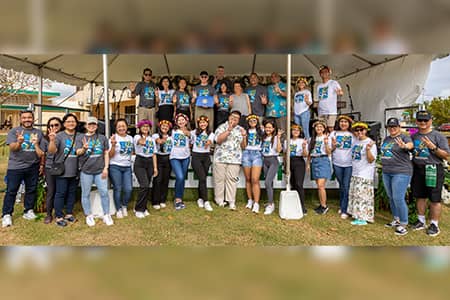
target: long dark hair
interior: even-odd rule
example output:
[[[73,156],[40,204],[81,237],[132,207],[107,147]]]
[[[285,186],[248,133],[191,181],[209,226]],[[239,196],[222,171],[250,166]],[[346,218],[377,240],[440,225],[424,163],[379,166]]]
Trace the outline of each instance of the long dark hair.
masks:
[[[255,128],[256,130],[256,137],[257,141],[261,142],[265,133],[264,132],[261,128],[259,121],[259,119],[255,119],[257,120],[257,124]],[[249,134],[249,130],[252,129],[249,125],[249,121],[247,119],[247,125],[248,125],[246,130],[247,134],[247,137]]]
[[[198,136],[203,132],[199,126],[199,121],[201,120],[198,120],[196,125],[196,129],[195,133],[197,137]],[[208,136],[210,135],[211,131],[209,127],[209,122],[208,120],[208,125],[205,129],[204,131],[205,131]],[[203,117],[207,117],[203,115],[198,118]]]
[[[73,117],[75,120],[76,121],[75,132],[77,131],[79,123],[78,119],[76,115],[72,113],[69,113],[65,115],[64,116],[62,120],[63,125],[64,123],[66,122],[69,117]],[[60,131],[66,130],[65,129],[64,125],[62,127]]]
[[[309,154],[314,149],[316,141],[317,134],[314,125],[313,131],[311,136],[311,140],[308,146]],[[323,136],[324,134],[325,136],[328,132],[328,129],[326,125],[321,123],[320,126],[321,124],[324,128]],[[318,125],[320,124],[316,124],[316,126]]]
[[[299,138],[304,138],[304,132],[302,127],[300,125],[299,127],[299,132],[300,130]],[[291,126],[291,131],[290,135],[291,139],[293,138],[292,133],[292,128]]]
[[[162,84],[165,79],[167,79],[169,84],[168,88],[170,89],[168,90],[172,89],[172,83],[169,77],[169,76],[166,75],[166,76],[161,77],[160,81],[159,82],[158,86],[160,90],[163,90],[164,88]]]
[[[271,124],[273,126],[274,130],[271,137],[271,144],[273,147],[274,139],[274,138],[277,134],[278,129],[276,123],[275,119],[273,118],[268,118],[263,121],[263,124],[264,128],[267,124]],[[263,136],[263,140],[265,140],[268,136],[264,130]],[[280,142],[282,141],[277,141]]]
[[[46,127],[47,125],[47,131],[45,136],[43,137],[48,141],[49,141],[48,132],[49,134],[50,124],[51,122],[57,120],[60,125],[59,131],[58,132],[62,130],[63,130],[63,124],[62,120],[58,117],[52,117],[48,119],[47,123]]]

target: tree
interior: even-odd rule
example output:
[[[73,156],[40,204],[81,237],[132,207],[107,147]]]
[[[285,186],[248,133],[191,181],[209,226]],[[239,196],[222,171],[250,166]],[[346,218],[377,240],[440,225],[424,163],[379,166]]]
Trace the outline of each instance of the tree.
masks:
[[[426,102],[425,105],[426,109],[432,114],[433,118],[433,125],[435,126],[439,126],[443,124],[444,123],[449,123],[450,115],[450,96],[444,99],[440,97],[435,98],[430,102]]]

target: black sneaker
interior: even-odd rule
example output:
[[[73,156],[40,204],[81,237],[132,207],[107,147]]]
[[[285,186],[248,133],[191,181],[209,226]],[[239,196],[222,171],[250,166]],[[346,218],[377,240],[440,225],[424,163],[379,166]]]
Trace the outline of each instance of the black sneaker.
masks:
[[[323,215],[327,213],[329,209],[327,205],[327,207],[322,207],[324,206],[319,205],[315,210],[316,213],[320,215]]]
[[[318,206],[313,210],[318,214],[320,214],[322,206],[320,205]]]
[[[406,235],[408,233],[408,229],[407,231],[406,227],[399,225],[401,226],[397,226],[395,230],[395,235],[402,236]]]
[[[386,222],[385,227],[390,228],[394,228],[400,225],[400,222],[398,220],[394,220],[389,223],[387,223]]]
[[[426,231],[427,235],[432,236],[430,237],[434,237],[438,235],[439,235],[440,231],[438,226],[437,226],[433,223],[431,223],[428,227]]]
[[[424,230],[425,228],[425,224],[423,223],[419,220],[418,220],[413,224],[411,226],[414,231]]]

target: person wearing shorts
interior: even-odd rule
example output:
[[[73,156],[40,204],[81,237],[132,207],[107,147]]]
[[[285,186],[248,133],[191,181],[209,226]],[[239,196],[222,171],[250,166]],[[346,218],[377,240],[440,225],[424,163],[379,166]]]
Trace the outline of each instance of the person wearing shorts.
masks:
[[[335,125],[337,114],[337,97],[343,95],[343,92],[338,82],[330,79],[331,72],[331,68],[323,64],[319,69],[319,73],[322,81],[317,87],[317,98],[319,103],[318,106],[318,115],[320,119],[326,122],[329,132],[332,132]]]

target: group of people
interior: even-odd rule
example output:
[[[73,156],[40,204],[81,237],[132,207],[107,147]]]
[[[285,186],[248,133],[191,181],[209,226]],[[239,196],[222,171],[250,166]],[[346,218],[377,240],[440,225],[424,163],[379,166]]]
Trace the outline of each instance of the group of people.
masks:
[[[271,74],[274,84],[266,88],[259,87],[256,73],[250,76],[251,86],[255,89],[243,93],[241,83],[234,83],[234,94],[222,102],[221,95],[228,95],[220,78],[215,83],[222,92],[216,93],[214,88],[207,83],[208,75],[201,72],[201,86],[195,87],[191,98],[184,79],[179,80],[179,89],[166,99],[165,92],[170,84],[168,78],[162,80],[165,91],[157,90],[150,81],[137,84],[132,95],[140,95],[138,133],[133,137],[128,134],[129,125],[125,119],[115,120],[115,134],[108,138],[98,132],[98,120],[94,117],[87,117],[85,133],[77,133],[78,120],[75,114],[66,114],[62,120],[56,117],[48,119],[46,135],[33,127],[34,117],[32,111],[23,111],[20,116],[21,124],[10,131],[7,140],[10,150],[7,174],[7,189],[3,206],[2,227],[11,226],[15,199],[20,183],[25,182],[24,219],[35,219],[34,208],[38,175],[45,175],[47,185],[46,216],[44,223],[52,223],[54,209],[56,225],[63,227],[76,221],[73,210],[78,182],[81,186],[81,202],[87,226],[94,226],[96,221],[92,212],[90,196],[92,184],[96,185],[100,196],[104,223],[112,226],[107,180],[111,180],[117,220],[127,216],[132,190],[132,172],[136,175],[139,187],[134,213],[137,218],[149,216],[148,201],[156,211],[165,208],[168,196],[168,188],[171,171],[175,174],[174,209],[179,210],[185,209],[184,192],[187,170],[190,164],[198,179],[198,207],[213,212],[213,201],[220,207],[228,206],[232,210],[236,210],[236,194],[241,166],[244,174],[247,199],[246,209],[259,214],[261,196],[260,177],[263,172],[267,201],[263,213],[270,216],[275,210],[273,182],[280,165],[279,156],[290,157],[290,184],[299,194],[304,214],[307,213],[303,183],[306,173],[317,183],[319,204],[314,210],[319,216],[328,213],[326,182],[335,174],[340,188],[339,213],[342,219],[353,218],[351,225],[365,225],[374,222],[374,182],[376,167],[377,147],[372,139],[368,137],[369,125],[336,112],[336,97],[343,94],[338,83],[329,79],[330,69],[324,65],[319,72],[324,82],[317,85],[319,120],[313,123],[309,134],[309,107],[312,102],[311,92],[306,88],[307,82],[301,79],[297,82],[298,91],[294,96],[295,122],[288,133],[286,129],[286,84],[280,82],[278,73]],[[438,236],[444,173],[443,161],[447,159],[450,152],[446,139],[432,128],[431,115],[425,111],[418,111],[416,120],[419,132],[411,137],[401,132],[399,120],[391,117],[386,124],[389,134],[380,146],[383,179],[394,219],[385,226],[394,228],[397,236],[408,233],[408,210],[404,195],[411,180],[412,194],[417,199],[418,221],[411,226],[415,231],[426,228],[425,212],[430,199],[430,217],[427,235]],[[209,200],[207,186],[207,175],[212,165],[215,199]],[[228,109],[214,113],[214,104]],[[151,69],[144,69],[144,78],[151,77]],[[290,134],[290,144],[287,145],[286,134]],[[221,120],[214,126],[214,118]],[[189,108],[195,103],[194,112]]]

